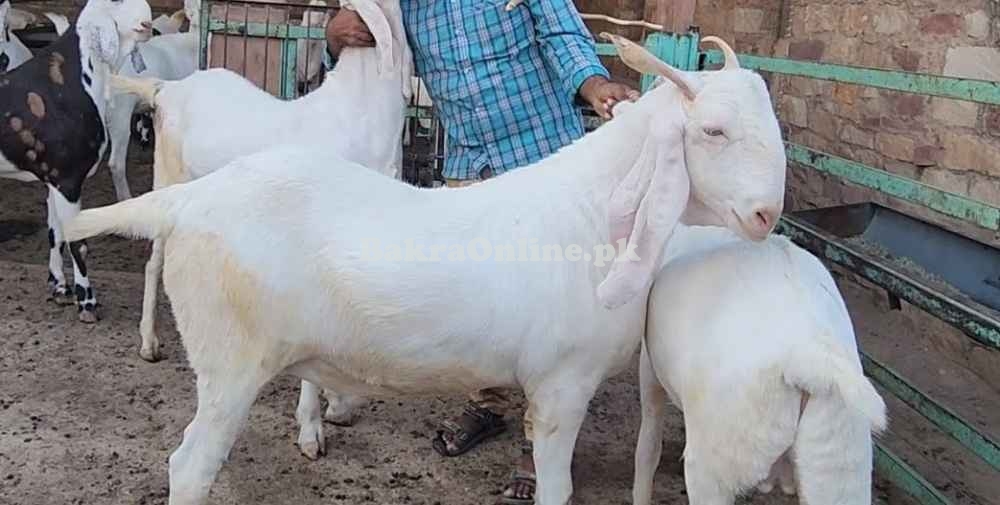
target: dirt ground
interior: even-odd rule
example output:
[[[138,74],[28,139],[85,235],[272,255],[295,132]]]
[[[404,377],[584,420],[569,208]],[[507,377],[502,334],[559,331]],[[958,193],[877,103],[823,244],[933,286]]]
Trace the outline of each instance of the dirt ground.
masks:
[[[0,179],[0,505],[102,504],[165,504],[167,500],[167,457],[177,446],[195,408],[194,379],[186,363],[165,297],[161,297],[159,326],[166,359],[153,365],[139,359],[137,330],[142,294],[142,269],[148,250],[148,243],[107,237],[90,241],[89,270],[101,305],[98,325],[78,324],[74,308],[46,301],[47,252],[44,187]],[[251,417],[213,487],[210,504],[356,504],[459,505],[495,502],[519,449],[519,423],[512,431],[460,458],[442,459],[430,448],[430,439],[442,417],[459,411],[462,398],[431,398],[373,402],[354,428],[326,427],[328,455],[317,462],[305,460],[295,447],[297,382],[284,376],[263,389]],[[997,439],[1000,435],[1000,357],[971,344],[967,338],[905,304],[902,311],[890,311],[883,293],[841,280],[863,348]],[[575,504],[630,504],[632,459],[639,418],[635,371],[608,381],[595,397],[577,445],[574,462]],[[956,505],[1000,504],[1000,476],[886,393],[891,415],[890,430],[882,440],[940,488]],[[681,415],[674,410],[668,421],[664,457],[657,476],[655,500],[658,504],[686,504],[680,460],[683,442]],[[114,202],[108,170],[102,169],[84,187],[84,204],[90,207]],[[134,195],[150,188],[150,154],[133,146],[129,176]],[[913,503],[903,492],[877,478],[875,497],[892,505]],[[744,503],[785,505],[795,501],[772,496],[752,496]]]

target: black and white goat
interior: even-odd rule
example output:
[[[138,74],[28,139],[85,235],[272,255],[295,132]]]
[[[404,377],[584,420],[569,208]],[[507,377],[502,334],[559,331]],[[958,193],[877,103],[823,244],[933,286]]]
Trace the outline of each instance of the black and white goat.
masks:
[[[81,322],[96,322],[96,299],[88,278],[85,264],[86,248],[82,241],[68,243],[74,267],[74,289],[70,291],[63,273],[63,225],[79,214],[81,190],[84,180],[95,172],[109,143],[105,121],[107,105],[107,78],[131,55],[133,65],[142,66],[141,56],[133,54],[137,42],[148,40],[151,35],[151,10],[146,0],[89,0],[80,13],[75,27],[70,27],[54,43],[13,71],[0,76],[0,177],[26,181],[43,181],[48,187],[49,282],[56,300],[74,294]]]

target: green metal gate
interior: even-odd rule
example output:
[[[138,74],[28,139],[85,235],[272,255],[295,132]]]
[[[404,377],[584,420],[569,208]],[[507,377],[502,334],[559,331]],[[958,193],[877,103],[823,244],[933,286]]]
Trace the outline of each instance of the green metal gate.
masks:
[[[863,254],[844,241],[798,218],[785,215],[778,230],[823,259],[853,272],[962,331],[977,343],[995,352],[1000,350],[1000,321],[993,312],[985,312],[957,297],[929,286]],[[994,232],[1000,232],[1000,208],[854,161],[831,155],[803,145],[786,142],[786,155],[791,162],[932,210]],[[1000,105],[1000,82],[992,82],[743,54],[738,54],[741,66],[759,71],[995,105]],[[940,402],[915,387],[897,373],[861,350],[862,363],[866,373],[873,381],[924,417],[994,469],[1000,471],[1000,445]],[[697,70],[725,61],[720,50],[699,51],[699,33],[695,29],[686,34],[650,33],[643,44],[662,60],[684,70]],[[879,473],[924,504],[946,505],[952,503],[912,467],[880,443],[875,444],[875,466]],[[614,45],[598,44],[599,55],[616,55]],[[651,77],[644,75],[643,86],[647,87]]]

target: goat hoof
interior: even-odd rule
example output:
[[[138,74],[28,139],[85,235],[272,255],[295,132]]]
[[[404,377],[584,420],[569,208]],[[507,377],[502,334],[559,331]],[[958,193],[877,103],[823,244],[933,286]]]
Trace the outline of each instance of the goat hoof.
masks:
[[[341,427],[350,427],[354,425],[357,419],[357,415],[353,411],[343,412],[335,412],[332,408],[328,408],[324,415],[324,419],[334,425]]]
[[[314,461],[318,459],[320,456],[325,454],[325,444],[323,441],[313,440],[300,443],[299,446],[301,453],[307,458]]]
[[[92,310],[81,310],[78,315],[79,321],[84,323],[91,324],[98,322],[96,311]]]
[[[141,348],[139,352],[140,357],[147,362],[154,363],[160,360],[161,358],[158,348]]]
[[[61,306],[75,305],[77,303],[75,297],[65,288],[54,288],[51,292],[48,300],[53,302]]]

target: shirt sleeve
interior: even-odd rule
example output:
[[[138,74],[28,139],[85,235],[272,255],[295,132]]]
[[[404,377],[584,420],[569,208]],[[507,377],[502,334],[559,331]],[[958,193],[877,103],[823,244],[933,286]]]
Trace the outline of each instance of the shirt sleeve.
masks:
[[[580,87],[587,78],[594,76],[609,78],[609,74],[598,58],[594,41],[571,0],[528,0],[521,8],[528,7],[535,22],[535,29],[545,57],[550,66],[557,71],[564,89],[572,96],[576,95]]]

